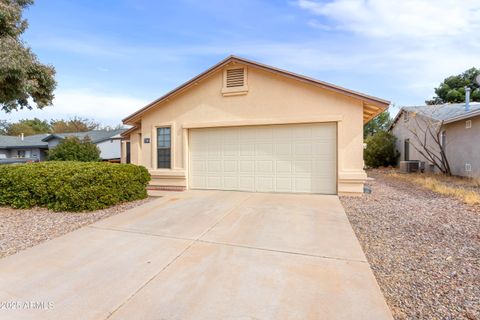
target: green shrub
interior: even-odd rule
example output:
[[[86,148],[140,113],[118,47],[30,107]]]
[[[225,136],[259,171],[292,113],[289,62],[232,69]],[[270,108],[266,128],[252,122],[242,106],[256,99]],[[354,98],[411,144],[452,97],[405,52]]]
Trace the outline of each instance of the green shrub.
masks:
[[[100,159],[100,151],[98,147],[87,137],[81,140],[77,137],[71,136],[64,139],[56,146],[48,152],[48,159],[52,161],[84,161],[82,162],[99,161]]]
[[[375,167],[385,166],[396,165],[399,154],[395,147],[396,137],[388,132],[380,131],[370,136],[365,140],[366,145],[366,149],[364,151],[364,156],[365,164],[369,167],[377,168]]]
[[[130,164],[116,164],[101,162],[56,162],[52,161],[17,165],[6,165],[0,166],[0,206],[10,206],[14,208],[29,208],[35,206],[46,207],[55,211],[88,211],[102,209],[118,203],[147,198],[146,186],[151,178],[146,168]]]

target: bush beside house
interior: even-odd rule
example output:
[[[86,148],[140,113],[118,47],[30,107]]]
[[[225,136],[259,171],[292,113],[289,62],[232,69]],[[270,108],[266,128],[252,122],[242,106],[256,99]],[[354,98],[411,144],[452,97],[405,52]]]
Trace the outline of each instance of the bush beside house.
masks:
[[[55,148],[49,150],[48,155],[48,159],[54,161],[80,161],[84,162],[95,161],[100,161],[100,149],[87,137],[81,140],[77,137],[73,136],[70,136],[61,141]]]
[[[395,146],[396,138],[390,132],[380,131],[370,136],[365,140],[366,146],[364,153],[364,160],[366,166],[376,168],[382,166],[394,166],[396,165],[399,154]]]
[[[63,162],[50,161],[46,162],[17,165],[0,166],[0,206],[10,206],[14,208],[28,208],[36,206],[46,207],[55,211],[88,211],[102,209],[118,203],[147,198],[146,187],[151,177],[145,167],[128,164],[115,164],[100,162],[91,162],[87,163],[67,161]]]

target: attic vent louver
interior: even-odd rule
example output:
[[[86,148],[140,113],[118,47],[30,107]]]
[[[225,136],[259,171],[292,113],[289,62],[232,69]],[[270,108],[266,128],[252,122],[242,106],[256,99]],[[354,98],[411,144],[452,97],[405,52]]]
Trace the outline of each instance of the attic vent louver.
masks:
[[[244,69],[242,68],[237,68],[233,69],[227,69],[226,74],[226,87],[228,88],[241,87],[245,85],[245,80]]]
[[[239,67],[238,65],[234,67],[228,67],[224,69],[223,78],[223,83],[222,92],[223,96],[227,96],[242,95],[247,94],[248,90],[247,79],[247,68],[243,66]]]

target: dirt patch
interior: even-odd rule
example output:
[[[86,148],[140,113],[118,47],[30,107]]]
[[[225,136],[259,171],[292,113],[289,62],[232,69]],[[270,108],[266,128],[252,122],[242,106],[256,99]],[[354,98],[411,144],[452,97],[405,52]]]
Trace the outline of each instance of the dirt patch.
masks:
[[[455,198],[433,192],[407,179],[400,179],[380,171],[371,171],[367,174],[376,179],[367,183],[373,192],[362,197],[340,197],[346,212],[364,250],[395,319],[480,319],[480,216],[478,207],[465,204]]]
[[[135,207],[153,200],[153,198],[146,199],[120,204],[106,209],[89,212],[54,212],[44,208],[20,209],[15,209],[4,207],[0,207],[0,258],[4,257],[33,246],[50,239],[55,238],[84,226]]]

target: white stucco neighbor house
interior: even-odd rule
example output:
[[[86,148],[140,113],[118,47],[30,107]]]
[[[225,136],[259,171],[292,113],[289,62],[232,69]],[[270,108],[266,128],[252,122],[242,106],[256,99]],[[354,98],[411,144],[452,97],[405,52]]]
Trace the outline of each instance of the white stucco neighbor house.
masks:
[[[0,136],[0,163],[35,161],[43,161],[47,159],[48,150],[52,149],[62,140],[70,136],[74,136],[82,139],[88,136],[100,149],[100,156],[103,161],[120,161],[121,149],[121,135],[126,129],[119,129],[117,130],[96,130],[84,132],[66,133],[42,134],[27,136]]]
[[[415,136],[414,132],[425,141],[434,156],[440,157],[439,149],[433,137],[426,129],[428,124],[435,124],[439,126],[439,140],[443,148],[453,175],[480,178],[480,145],[478,141],[480,137],[480,103],[476,102],[460,103],[436,105],[403,107],[395,118],[389,130],[397,139],[396,147],[400,154],[399,161],[412,161],[416,160],[426,162],[425,171],[437,171],[429,160],[416,149],[422,150],[421,144]]]

